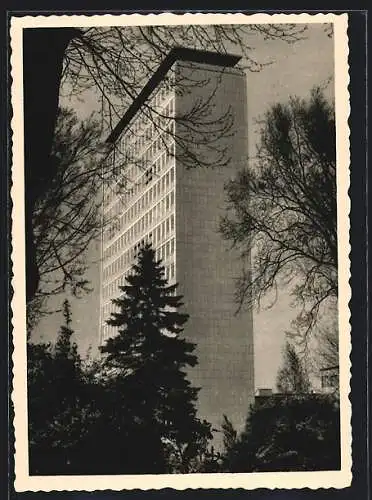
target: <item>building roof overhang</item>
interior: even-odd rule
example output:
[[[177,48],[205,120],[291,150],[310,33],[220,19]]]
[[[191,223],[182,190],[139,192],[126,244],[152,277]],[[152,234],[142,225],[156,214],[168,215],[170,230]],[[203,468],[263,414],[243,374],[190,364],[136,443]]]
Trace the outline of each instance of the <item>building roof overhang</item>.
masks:
[[[183,47],[173,47],[164,59],[133,102],[119,122],[107,138],[106,143],[110,144],[114,144],[121,134],[124,129],[129,123],[154,90],[164,78],[172,66],[177,61],[184,61],[223,67],[234,67],[240,60],[241,56],[225,53],[221,53],[210,51],[200,50]]]

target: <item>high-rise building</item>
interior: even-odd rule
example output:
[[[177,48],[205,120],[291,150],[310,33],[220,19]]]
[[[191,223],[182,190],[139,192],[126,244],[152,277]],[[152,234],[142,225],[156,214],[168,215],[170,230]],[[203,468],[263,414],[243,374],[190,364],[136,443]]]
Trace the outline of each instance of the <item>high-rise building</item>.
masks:
[[[141,244],[150,241],[164,264],[168,281],[179,283],[179,292],[184,296],[185,310],[191,316],[184,330],[185,337],[197,344],[198,365],[190,370],[189,379],[199,388],[199,414],[217,426],[225,413],[239,429],[243,426],[250,405],[254,400],[253,332],[251,310],[236,314],[235,292],[237,279],[241,272],[242,262],[237,253],[221,237],[218,228],[225,209],[224,185],[247,162],[247,99],[245,74],[235,67],[240,58],[236,56],[175,47],[166,57],[108,138],[108,142],[113,144],[111,159],[116,178],[104,190],[104,216],[108,224],[103,234],[101,284],[101,343],[117,332],[105,323],[114,307],[110,300],[118,296]]]

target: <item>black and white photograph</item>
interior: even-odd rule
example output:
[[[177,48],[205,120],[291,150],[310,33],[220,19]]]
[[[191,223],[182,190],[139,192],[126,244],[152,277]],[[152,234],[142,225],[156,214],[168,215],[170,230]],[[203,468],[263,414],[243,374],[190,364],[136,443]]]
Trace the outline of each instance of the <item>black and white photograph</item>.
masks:
[[[339,488],[351,485],[350,330],[349,195],[348,67],[347,14],[157,14],[145,15],[13,16],[10,24],[13,122],[12,209],[13,317],[13,387],[16,491],[190,488]]]

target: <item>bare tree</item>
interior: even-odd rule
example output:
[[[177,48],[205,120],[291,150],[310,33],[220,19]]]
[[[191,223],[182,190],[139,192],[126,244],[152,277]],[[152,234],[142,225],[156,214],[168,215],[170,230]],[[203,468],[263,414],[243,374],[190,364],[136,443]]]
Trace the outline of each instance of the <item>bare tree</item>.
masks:
[[[326,324],[319,327],[316,334],[318,345],[315,355],[318,366],[322,369],[333,369],[338,370],[339,362],[339,334],[337,322],[337,315],[333,319]]]
[[[30,328],[43,310],[45,299],[68,289],[74,296],[89,290],[89,284],[84,275],[86,270],[85,253],[91,242],[100,235],[102,224],[100,214],[100,208],[102,180],[102,170],[100,158],[98,154],[101,137],[100,127],[92,118],[80,123],[73,111],[61,108],[58,115],[49,163],[56,169],[53,178],[43,197],[39,197],[34,206],[32,221],[36,254],[36,262],[40,278],[33,297],[28,303],[28,316]]]
[[[335,124],[333,107],[319,89],[314,89],[307,100],[292,98],[288,104],[279,104],[272,107],[261,122],[261,136],[255,163],[245,169],[226,186],[228,205],[227,214],[221,222],[221,231],[224,237],[240,250],[243,259],[252,254],[252,267],[243,271],[237,285],[237,299],[239,306],[259,304],[262,298],[282,286],[288,286],[296,303],[302,306],[294,326],[297,332],[305,338],[317,323],[319,313],[329,300],[337,299],[337,232]]]

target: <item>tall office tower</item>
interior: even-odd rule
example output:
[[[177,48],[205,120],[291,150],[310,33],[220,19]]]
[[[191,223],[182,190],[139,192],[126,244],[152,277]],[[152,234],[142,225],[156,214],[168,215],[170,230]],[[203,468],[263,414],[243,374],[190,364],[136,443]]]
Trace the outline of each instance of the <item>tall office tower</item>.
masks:
[[[191,316],[184,330],[185,337],[197,344],[198,365],[190,370],[189,379],[199,388],[199,415],[218,427],[225,413],[239,430],[243,427],[250,404],[254,401],[253,337],[252,315],[250,311],[236,315],[235,291],[236,279],[241,272],[241,260],[218,232],[220,217],[224,214],[225,202],[224,184],[247,162],[247,99],[245,74],[234,67],[240,57],[175,47],[168,55],[108,138],[113,145],[111,159],[117,180],[106,187],[104,195],[104,216],[109,223],[103,235],[101,286],[101,343],[116,332],[104,322],[114,308],[110,300],[119,295],[119,285],[123,284],[141,244],[150,241],[164,264],[168,281],[179,283],[179,292],[184,296],[185,310]]]

